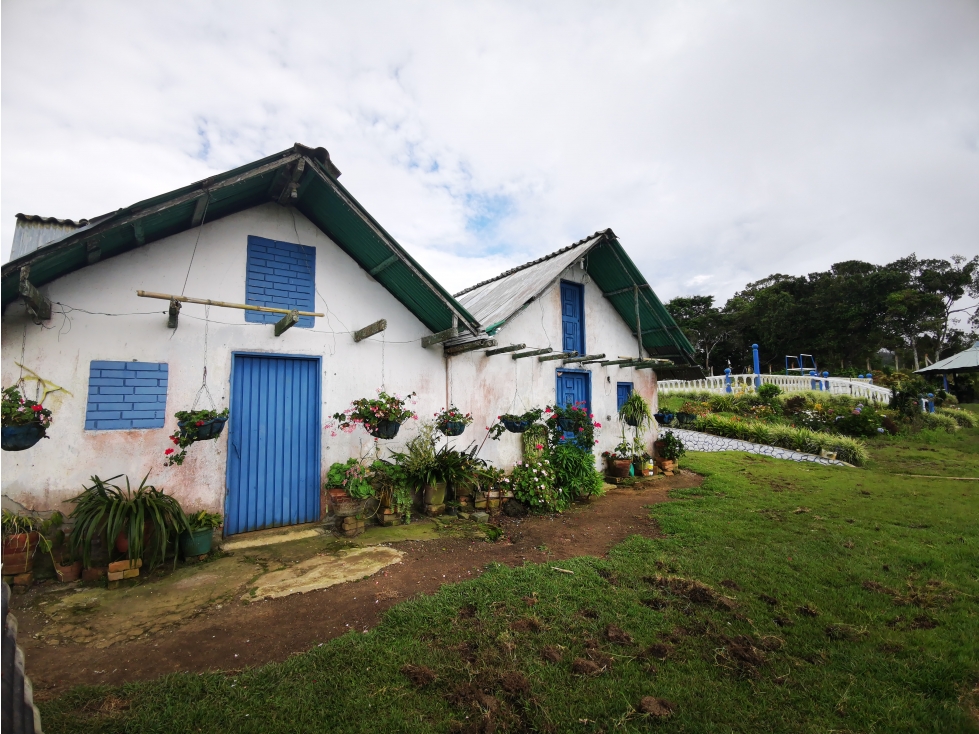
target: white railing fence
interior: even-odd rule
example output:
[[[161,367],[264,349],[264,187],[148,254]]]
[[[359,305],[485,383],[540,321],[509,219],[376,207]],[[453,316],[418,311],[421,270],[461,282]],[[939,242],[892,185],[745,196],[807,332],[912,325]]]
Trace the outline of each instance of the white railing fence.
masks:
[[[783,392],[816,391],[823,391],[886,403],[891,399],[891,389],[872,384],[869,378],[853,378],[766,374],[757,375],[745,374],[714,376],[696,380],[663,380],[658,382],[658,388],[662,393],[684,391],[706,391],[716,393],[753,391],[755,387],[755,378],[760,377],[761,384],[774,384],[780,387]]]

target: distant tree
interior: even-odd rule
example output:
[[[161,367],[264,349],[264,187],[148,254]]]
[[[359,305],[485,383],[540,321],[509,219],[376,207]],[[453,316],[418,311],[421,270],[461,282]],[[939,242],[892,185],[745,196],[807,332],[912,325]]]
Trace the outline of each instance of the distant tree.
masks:
[[[733,330],[725,314],[713,305],[714,296],[693,296],[689,297],[675,297],[664,306],[684,332],[697,351],[697,360],[702,360],[706,368],[710,370],[712,353],[717,346],[730,336]]]

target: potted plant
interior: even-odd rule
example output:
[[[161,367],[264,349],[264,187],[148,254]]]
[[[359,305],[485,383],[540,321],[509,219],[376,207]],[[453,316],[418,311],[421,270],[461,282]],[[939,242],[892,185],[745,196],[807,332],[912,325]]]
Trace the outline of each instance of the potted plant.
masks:
[[[374,495],[374,489],[371,483],[372,471],[357,459],[352,457],[343,463],[337,462],[333,463],[329,469],[326,482],[333,511],[336,517],[351,517],[359,515],[365,510],[368,499]]]
[[[636,436],[632,443],[632,452],[631,456],[633,464],[633,468],[635,476],[648,476],[652,474],[652,458],[647,452],[642,437]]]
[[[193,513],[188,513],[186,518],[189,529],[180,534],[180,547],[185,558],[204,555],[210,552],[212,543],[214,529],[222,527],[223,519],[221,513],[210,513],[204,510]]]
[[[630,443],[623,435],[621,440],[612,451],[604,451],[601,456],[606,460],[608,476],[622,478],[630,476],[630,469],[632,465],[632,447]]]
[[[406,443],[406,451],[391,453],[394,459],[404,473],[405,480],[408,486],[417,491],[422,491],[422,503],[429,508],[444,505],[447,481],[453,478],[459,470],[459,453],[444,447],[439,451],[434,435],[435,427],[433,423],[423,422],[418,434]]]
[[[409,418],[417,418],[417,414],[404,406],[408,399],[417,395],[413,392],[403,398],[378,389],[378,398],[361,398],[353,401],[349,408],[332,416],[337,423],[334,427],[345,432],[352,432],[358,424],[362,425],[368,433],[378,439],[392,439],[398,434],[401,424]]]
[[[375,494],[379,499],[379,510],[378,521],[385,526],[410,523],[413,499],[404,471],[400,466],[393,462],[377,459],[371,465],[373,476],[371,481]]]
[[[40,544],[40,534],[37,528],[38,524],[36,518],[2,510],[2,542],[3,572],[4,576],[30,573],[33,569],[33,556]]]
[[[543,410],[539,408],[533,408],[522,414],[505,414],[498,416],[498,422],[489,428],[489,434],[492,439],[497,440],[506,431],[517,433],[523,433],[532,425],[539,420],[543,414]]]
[[[182,465],[186,457],[187,448],[196,442],[215,439],[221,434],[229,416],[229,409],[225,408],[221,413],[214,410],[203,410],[179,411],[175,413],[178,423],[177,430],[168,438],[181,449],[178,453],[173,447],[165,449],[165,466]]]
[[[462,414],[455,406],[451,406],[435,414],[435,426],[442,434],[448,437],[460,436],[464,431],[466,427],[472,423],[473,419],[470,413]]]
[[[33,400],[23,398],[15,385],[2,390],[2,425],[0,429],[2,451],[21,451],[32,447],[42,438],[46,438],[46,430],[52,419],[52,412]]]
[[[674,414],[669,412],[658,412],[653,416],[657,423],[661,425],[669,425],[674,419]]]
[[[548,406],[544,409],[547,416],[545,423],[551,433],[551,442],[553,446],[568,442],[575,444],[581,450],[590,452],[596,442],[594,435],[594,430],[601,427],[600,423],[594,420],[594,416],[588,412],[584,403],[579,402],[573,404]]]
[[[69,517],[74,521],[70,545],[71,552],[76,556],[81,555],[86,567],[90,566],[92,541],[97,534],[104,539],[107,548],[113,545],[131,561],[146,560],[150,568],[163,561],[171,541],[175,541],[181,532],[191,529],[177,499],[147,483],[148,473],[136,490],[132,490],[127,476],[125,490],[112,483],[123,474],[104,480],[96,476],[91,477],[91,486],[85,487],[82,493],[70,500],[76,505]]]
[[[657,463],[663,471],[673,471],[676,467],[678,460],[686,451],[682,441],[673,431],[666,431],[654,445],[657,455]]]
[[[637,431],[642,430],[651,425],[653,421],[653,417],[649,403],[639,392],[633,390],[623,404],[619,411],[619,415],[626,424],[637,429]]]

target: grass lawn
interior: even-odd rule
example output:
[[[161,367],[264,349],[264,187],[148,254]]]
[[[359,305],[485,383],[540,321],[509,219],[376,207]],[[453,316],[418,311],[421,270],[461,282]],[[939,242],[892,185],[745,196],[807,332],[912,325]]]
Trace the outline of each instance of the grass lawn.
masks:
[[[178,675],[121,688],[80,688],[41,706],[45,732],[518,731],[957,732],[978,731],[979,635],[979,535],[976,482],[900,477],[897,472],[979,477],[979,429],[872,445],[873,464],[861,469],[804,465],[739,454],[688,454],[683,465],[707,477],[701,488],[676,492],[678,501],[652,508],[666,536],[656,541],[633,537],[615,548],[608,559],[585,557],[556,564],[494,567],[481,577],[395,607],[374,631],[341,637],[281,664],[232,674]],[[642,712],[644,696],[667,700],[673,712],[666,718]],[[666,704],[645,699],[646,708],[663,711]]]

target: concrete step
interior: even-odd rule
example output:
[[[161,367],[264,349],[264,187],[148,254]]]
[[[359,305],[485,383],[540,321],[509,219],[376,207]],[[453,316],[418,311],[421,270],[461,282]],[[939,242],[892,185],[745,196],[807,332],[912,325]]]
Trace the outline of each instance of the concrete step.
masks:
[[[324,534],[323,526],[318,522],[293,526],[276,528],[237,534],[221,542],[220,549],[227,552],[248,548],[266,546],[309,538]]]

